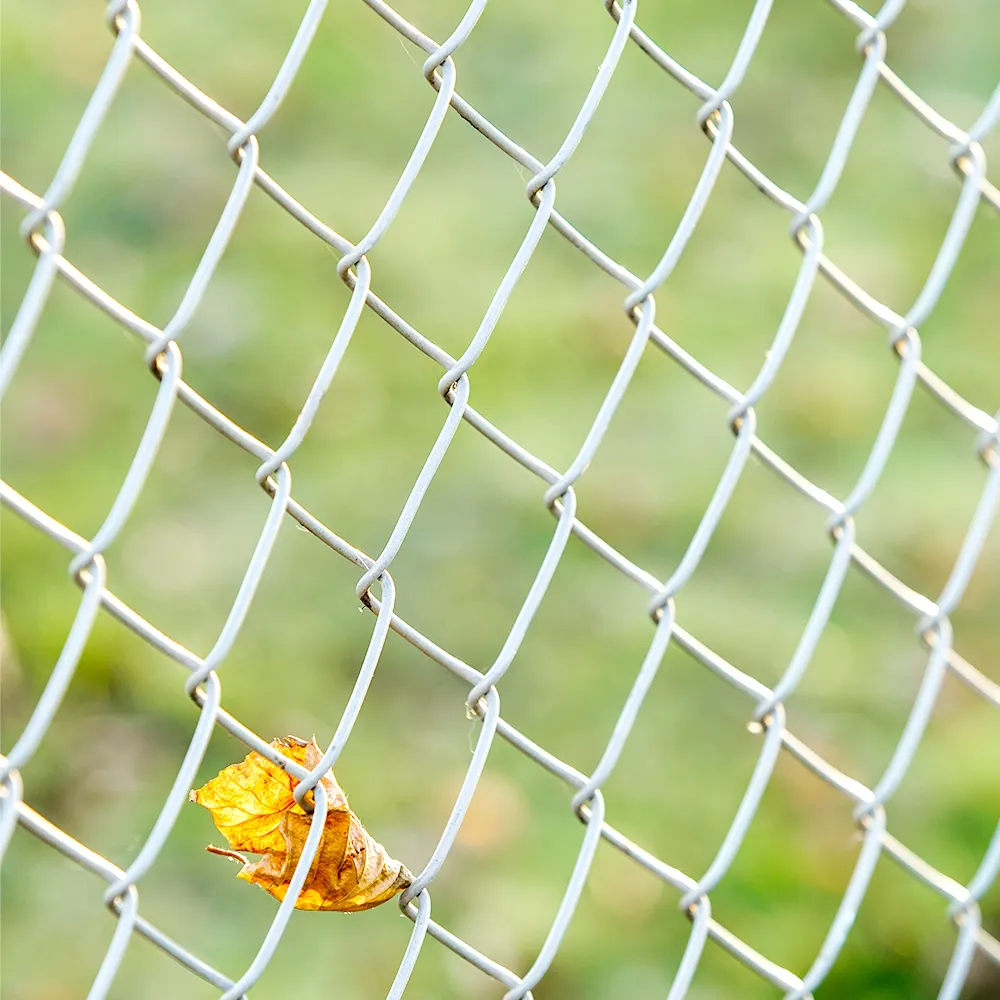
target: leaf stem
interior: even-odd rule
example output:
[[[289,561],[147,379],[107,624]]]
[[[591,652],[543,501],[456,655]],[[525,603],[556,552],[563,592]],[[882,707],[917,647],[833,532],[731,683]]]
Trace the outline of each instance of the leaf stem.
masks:
[[[237,852],[230,850],[217,847],[213,845],[207,845],[205,849],[209,852],[230,858],[238,861],[245,866],[249,863],[245,856]]]

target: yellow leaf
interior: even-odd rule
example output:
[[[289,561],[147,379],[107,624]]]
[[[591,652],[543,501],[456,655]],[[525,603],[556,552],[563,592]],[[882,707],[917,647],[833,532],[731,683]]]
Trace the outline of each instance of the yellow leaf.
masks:
[[[311,825],[312,816],[294,801],[297,779],[257,752],[252,752],[242,761],[226,768],[201,788],[192,791],[189,798],[211,811],[214,822],[229,844],[229,851],[209,846],[209,851],[234,857],[244,865],[237,877],[261,886],[278,900],[284,899]],[[328,810],[320,843],[295,907],[299,909],[352,912],[367,909],[387,901],[412,882],[412,875],[401,863],[390,858],[383,847],[369,835],[350,806],[331,769],[320,781],[327,795]],[[292,737],[274,739],[271,746],[311,771],[323,756],[314,738],[308,742]],[[263,855],[256,863],[243,857],[238,850]]]

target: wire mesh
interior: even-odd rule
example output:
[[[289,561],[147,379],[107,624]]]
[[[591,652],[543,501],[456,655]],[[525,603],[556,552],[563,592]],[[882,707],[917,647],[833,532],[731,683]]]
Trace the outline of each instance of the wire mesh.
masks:
[[[107,997],[133,934],[140,934],[231,1000],[248,994],[278,949],[316,849],[327,806],[320,779],[347,746],[391,630],[468,686],[466,709],[482,723],[464,780],[431,859],[398,901],[414,927],[387,996],[401,998],[428,937],[448,948],[503,987],[505,1000],[532,996],[559,952],[602,839],[679,894],[679,910],[691,923],[686,949],[673,962],[669,1000],[687,996],[708,941],[729,952],[788,999],[812,997],[840,955],[882,854],[939,895],[956,936],[939,997],[959,997],[976,953],[1000,964],[1000,943],[983,929],[979,903],[1000,869],[1000,825],[983,851],[981,867],[965,886],[938,870],[888,832],[888,805],[910,768],[949,672],[992,707],[1000,709],[1000,687],[956,652],[951,619],[975,568],[1000,501],[998,419],[968,401],[922,362],[920,328],[936,308],[980,205],[1000,211],[1000,190],[989,180],[982,142],[1000,119],[1000,86],[964,131],[927,104],[887,65],[887,36],[904,3],[890,0],[874,15],[851,2],[831,0],[831,6],[856,28],[860,71],[816,187],[801,200],[764,174],[734,145],[734,100],[769,19],[771,0],[756,0],[728,71],[716,88],[696,77],[639,27],[636,0],[609,1],[607,50],[571,126],[551,159],[539,160],[481,115],[457,90],[457,59],[487,4],[476,0],[443,43],[430,38],[381,0],[366,5],[424,59],[421,72],[435,93],[432,109],[388,200],[364,237],[352,243],[308,210],[262,168],[260,136],[293,84],[325,12],[326,0],[311,0],[266,98],[245,122],[218,104],[144,42],[136,0],[116,0],[105,13],[115,44],[47,191],[35,194],[4,173],[1,191],[24,212],[21,233],[38,261],[3,346],[0,391],[8,389],[58,279],[77,294],[81,309],[96,307],[145,344],[145,363],[158,382],[155,401],[121,487],[94,537],[81,537],[6,483],[1,486],[4,504],[71,554],[69,571],[82,593],[73,624],[30,719],[2,759],[0,846],[21,827],[108,883],[102,897],[117,923],[88,997]],[[142,62],[176,96],[224,130],[236,174],[227,202],[175,312],[161,328],[132,312],[65,257],[66,232],[61,215],[132,62]],[[19,773],[44,741],[100,613],[105,612],[187,671],[185,690],[197,707],[197,724],[162,808],[133,862],[124,870],[73,838],[29,806]],[[350,301],[315,380],[284,440],[270,448],[230,418],[183,380],[181,344],[255,186],[338,255],[337,273],[350,289]],[[139,913],[140,886],[170,836],[217,726],[299,778],[297,797],[316,793],[312,830],[288,892],[248,968],[221,972]],[[487,669],[476,670],[399,616],[391,568],[462,422],[539,480],[554,527],[547,550],[501,648]],[[114,595],[104,560],[138,502],[178,402],[260,464],[255,475],[271,504],[224,627],[204,657],[186,648]],[[224,709],[220,671],[240,634],[286,516],[359,570],[356,594],[375,620],[353,690],[320,764],[307,773]],[[471,406],[470,374],[546,230],[552,229],[620,285],[632,339],[571,464],[560,471],[523,447]],[[485,140],[531,175],[525,193],[535,214],[471,341],[457,359],[418,331],[373,291],[370,256],[387,233],[425,163],[449,111],[463,117]],[[616,767],[667,649],[671,643],[747,697],[749,721],[761,740],[758,761],[714,860],[700,876],[680,871],[619,832],[609,821],[602,789]],[[309,432],[366,308],[442,369],[436,388],[447,409],[439,431],[381,552],[369,556],[319,520],[292,493],[291,462]],[[630,560],[577,516],[577,492],[646,350],[659,350],[726,405],[734,442],[725,468],[677,567],[664,580]],[[512,972],[431,917],[431,889],[447,861],[497,736],[564,782],[584,833],[560,904],[530,968]],[[646,594],[636,611],[652,619],[650,645],[595,769],[583,774],[503,720],[499,693],[571,539],[588,547]],[[630,45],[663,72],[663,85],[689,92],[698,101],[697,124],[710,142],[700,178],[659,262],[647,277],[632,274],[587,238],[556,208],[556,178],[575,153]],[[729,662],[680,625],[677,608],[749,463],[757,463],[825,512],[833,554],[793,655],[773,688]],[[710,900],[739,852],[783,751],[846,799],[863,840],[852,875],[814,962],[797,972],[770,960],[715,918]],[[656,322],[656,297],[685,251],[723,169],[733,168],[786,217],[802,261],[763,365],[745,392],[731,385],[677,344]],[[835,192],[870,103],[879,87],[888,89],[920,124],[946,141],[959,190],[951,222],[921,290],[905,313],[898,313],[864,289],[824,253],[823,211]],[[899,366],[895,386],[862,472],[843,501],[816,485],[758,437],[757,410],[786,358],[816,283],[826,282],[885,331]],[[787,708],[807,670],[849,573],[866,574],[914,616],[916,638],[927,650],[926,668],[901,736],[879,780],[870,788],[837,768],[788,727]],[[986,471],[983,489],[947,582],[936,597],[914,591],[857,543],[856,520],[880,480],[918,386],[977,437],[976,452]]]

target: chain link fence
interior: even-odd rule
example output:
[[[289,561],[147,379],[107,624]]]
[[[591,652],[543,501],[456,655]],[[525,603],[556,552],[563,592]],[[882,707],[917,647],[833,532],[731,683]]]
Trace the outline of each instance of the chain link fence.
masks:
[[[859,73],[813,191],[788,192],[742,153],[734,138],[739,91],[772,13],[770,0],[754,3],[728,69],[717,86],[703,81],[673,58],[667,41],[644,33],[636,1],[607,2],[607,50],[554,156],[540,160],[486,118],[457,89],[461,51],[488,4],[475,0],[445,40],[432,39],[382,0],[364,2],[416,57],[433,97],[432,109],[384,207],[361,239],[349,241],[304,205],[264,169],[267,126],[293,85],[326,13],[326,0],[311,0],[266,97],[245,121],[219,104],[145,42],[136,0],[117,0],[105,12],[115,42],[49,187],[37,192],[2,174],[7,210],[21,212],[20,233],[38,260],[3,345],[0,390],[11,386],[57,283],[73,291],[80,310],[100,310],[143,345],[143,361],[159,384],[141,439],[99,531],[85,538],[3,481],[3,505],[70,554],[69,573],[82,592],[72,625],[23,732],[5,735],[0,806],[0,845],[29,833],[101,879],[116,929],[87,996],[107,997],[134,934],[144,937],[229,1000],[248,995],[279,949],[318,843],[328,805],[319,780],[348,746],[391,631],[466,685],[465,708],[480,723],[464,780],[429,861],[398,901],[413,927],[386,996],[402,998],[422,951],[442,944],[496,983],[505,1000],[546,995],[544,978],[556,960],[602,841],[678,894],[679,914],[690,922],[686,948],[662,958],[670,974],[669,1000],[690,996],[707,948],[720,947],[790,1000],[814,995],[841,956],[881,856],[938,895],[954,941],[938,997],[960,997],[974,960],[1000,964],[1000,942],[984,929],[980,903],[1000,869],[1000,827],[982,847],[980,867],[968,882],[953,879],[889,832],[890,802],[907,775],[949,675],[994,709],[1000,708],[1000,686],[959,653],[951,621],[979,561],[1000,500],[998,417],[972,403],[923,362],[920,333],[952,276],[976,213],[1000,211],[1000,190],[989,180],[983,142],[1000,119],[1000,87],[992,92],[976,119],[959,126],[930,106],[890,68],[886,53],[903,0],[889,0],[874,14],[843,0],[828,3],[855,31]],[[176,310],[161,326],[138,315],[72,263],[62,217],[99,132],[135,63],[142,63],[171,93],[224,131],[235,174],[231,192]],[[131,864],[121,868],[37,812],[20,774],[47,737],[102,612],[185,670],[184,691],[196,706],[197,722],[171,787]],[[336,255],[336,270],[351,298],[313,383],[283,441],[266,445],[183,379],[183,339],[256,188]],[[198,943],[154,924],[139,908],[143,879],[156,863],[195,784],[212,735],[220,727],[295,775],[315,796],[312,831],[286,896],[248,968],[219,970],[200,957]],[[554,519],[551,540],[495,659],[478,670],[401,616],[391,569],[462,423],[538,480],[539,498]],[[271,504],[224,625],[208,652],[194,653],[116,595],[104,560],[140,500],[179,402],[257,464],[256,479]],[[358,572],[356,595],[374,618],[367,649],[320,765],[306,773],[223,707],[225,663],[247,620],[282,526],[289,517]],[[470,376],[547,231],[553,231],[620,286],[627,346],[569,465],[555,469],[473,407]],[[376,293],[371,259],[403,206],[450,114],[459,116],[530,178],[524,191],[534,215],[474,335],[457,358],[393,310],[390,284]],[[706,871],[683,872],[619,830],[603,796],[670,645],[745,696],[747,720],[760,739],[759,756],[728,829]],[[314,425],[366,309],[440,368],[441,427],[380,551],[364,552],[305,506],[291,489],[295,455]],[[498,737],[568,786],[568,806],[583,827],[570,877],[531,965],[512,970],[432,917],[431,900]],[[578,491],[645,354],[658,351],[720,402],[733,438],[730,456],[678,562],[660,575],[632,560],[578,516]],[[594,769],[584,773],[514,727],[500,714],[503,686],[568,546],[586,546],[635,587],[634,614],[650,619],[648,649]],[[823,511],[831,548],[828,568],[778,682],[769,685],[720,655],[684,627],[684,595],[746,470],[755,464]],[[672,100],[689,100],[707,142],[701,174],[655,268],[638,276],[607,254],[558,209],[558,174],[571,162],[625,54],[650,61]],[[802,260],[762,366],[747,388],[735,387],[684,348],[657,319],[657,298],[675,271],[724,171],[753,187],[785,220]],[[752,947],[754,927],[730,927],[711,902],[738,855],[783,753],[840,794],[858,829],[861,849],[828,930],[808,967],[788,969]],[[937,136],[955,179],[955,209],[920,293],[899,312],[865,289],[825,250],[823,212],[836,192],[871,101],[880,88],[892,93],[913,120]],[[825,282],[885,332],[898,368],[890,400],[853,488],[842,499],[831,495],[758,435],[758,409],[782,368],[814,288]],[[836,766],[794,722],[794,699],[849,576],[865,575],[910,613],[926,665],[894,750],[871,788]],[[911,401],[924,392],[976,442],[968,461],[982,464],[982,491],[944,587],[932,595],[915,590],[860,545],[856,526],[892,455]]]

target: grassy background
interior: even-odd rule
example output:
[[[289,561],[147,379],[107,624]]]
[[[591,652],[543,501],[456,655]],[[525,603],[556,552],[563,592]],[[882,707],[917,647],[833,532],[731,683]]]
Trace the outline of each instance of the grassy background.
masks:
[[[222,134],[134,63],[65,211],[69,259],[130,308],[162,326],[175,309],[234,180]],[[27,801],[89,846],[125,867],[148,834],[196,722],[181,670],[109,620],[99,621],[47,740],[24,771]],[[253,433],[275,446],[290,428],[348,301],[331,252],[256,190],[183,345],[187,381]],[[416,53],[362,3],[332,5],[290,96],[262,135],[262,164],[296,197],[350,239],[365,233],[396,181],[433,101]],[[9,396],[3,427],[4,479],[82,535],[96,531],[126,471],[156,392],[137,342],[58,284]],[[463,425],[393,568],[401,616],[482,670],[494,660],[553,531],[540,483]],[[217,636],[268,508],[249,460],[179,405],[149,483],[128,526],[107,554],[111,588],[160,628],[204,655]],[[472,376],[474,406],[557,469],[570,464],[633,330],[621,311],[623,289],[548,231]],[[418,329],[456,355],[463,350],[531,219],[523,172],[452,114],[394,225],[372,256],[375,289]],[[671,648],[606,792],[610,822],[670,863],[698,876],[722,841],[759,751],[746,699]],[[316,423],[293,463],[296,496],[336,531],[370,553],[380,550],[444,417],[435,366],[367,312]],[[652,348],[578,490],[581,517],[629,557],[666,579],[688,543],[732,446],[724,404]],[[373,625],[353,595],[358,572],[288,522],[239,641],[221,671],[225,707],[259,733],[332,736]],[[498,740],[457,846],[433,888],[435,919],[518,972],[529,967],[552,920],[582,836],[560,783]],[[505,718],[583,771],[594,768],[651,636],[644,595],[574,539],[502,690]],[[652,270],[684,209],[709,147],[693,123],[697,102],[631,46],[578,153],[559,177],[558,207],[604,249],[640,275]],[[751,464],[678,610],[681,624],[741,668],[773,684],[793,651],[831,554],[822,514],[767,471]],[[477,725],[465,719],[463,686],[393,634],[337,774],[369,829],[414,871],[428,859],[468,763]],[[821,944],[858,855],[849,802],[783,757],[738,859],[712,898],[715,917],[773,960],[804,973]],[[657,298],[659,325],[737,387],[750,385],[777,326],[799,263],[784,216],[728,165],[684,258]],[[880,89],[824,221],[829,255],[880,299],[905,312],[930,269],[959,192],[942,143]],[[778,380],[759,410],[761,436],[823,488],[844,497],[860,472],[898,371],[883,334],[820,281]],[[790,711],[790,728],[840,767],[872,785],[897,742],[925,662],[909,616],[868,580],[853,572]],[[799,198],[814,187],[860,66],[849,25],[825,3],[779,0],[735,105],[738,146]],[[581,103],[614,28],[601,4],[495,2],[458,56],[460,92],[541,159],[553,154]],[[934,596],[944,584],[986,476],[970,432],[918,390],[882,482],[859,518],[860,542],[915,589]],[[112,45],[95,4],[6,2],[2,28],[3,169],[36,192],[46,188]],[[1000,813],[996,712],[949,677],[917,758],[890,808],[890,830],[930,863],[962,882],[973,874]],[[688,935],[674,894],[603,844],[562,950],[536,998],[664,997]],[[4,992],[13,1000],[81,997],[113,932],[96,879],[18,831],[4,875]],[[141,888],[142,913],[228,974],[239,975],[254,955],[276,906],[201,848],[216,835],[205,813],[191,805]],[[143,5],[145,39],[200,87],[245,119],[259,103],[284,56],[302,6],[149,3]],[[934,997],[955,940],[941,900],[883,858],[824,997]],[[4,748],[15,740],[47,678],[78,602],[62,550],[4,511]],[[411,927],[392,905],[354,917],[298,913],[254,995],[378,998],[387,990]],[[950,119],[971,124],[994,86],[1000,9],[986,0],[911,3],[890,34],[891,65]],[[982,207],[949,285],[922,332],[926,362],[984,410],[997,408],[997,216]],[[642,27],[703,79],[722,79],[752,5],[746,0],[689,0],[641,8]],[[954,621],[958,650],[997,679],[1000,550],[995,532]],[[217,993],[138,938],[129,947],[114,997],[212,997]],[[501,989],[443,948],[426,945],[407,997],[499,997]],[[779,995],[718,949],[708,946],[690,994],[693,1000]],[[19,211],[3,205],[3,328],[10,325],[34,263],[18,239]],[[397,9],[435,38],[445,38],[465,9],[458,0],[401,0]],[[221,731],[212,740],[202,778],[244,755],[244,749]],[[1000,989],[996,968],[976,964],[964,997],[985,999]],[[987,925],[998,931],[997,891],[984,901]]]

